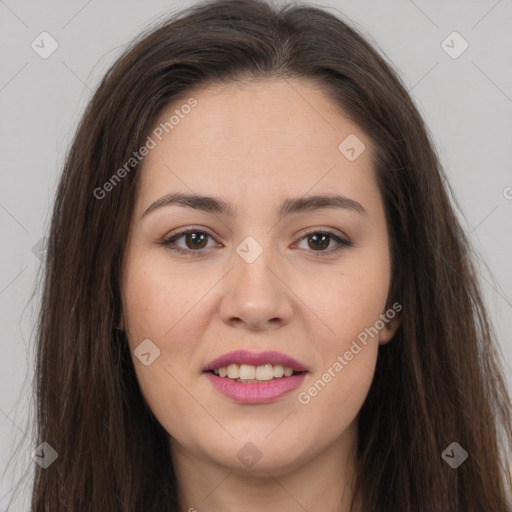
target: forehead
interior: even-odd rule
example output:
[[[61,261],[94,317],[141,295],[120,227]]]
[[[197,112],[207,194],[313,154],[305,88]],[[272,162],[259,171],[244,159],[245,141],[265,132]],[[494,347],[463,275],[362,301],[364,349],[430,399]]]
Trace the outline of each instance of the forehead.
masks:
[[[223,85],[212,85],[191,91],[167,107],[159,116],[150,135],[155,142],[155,146],[144,159],[141,167],[140,190],[143,200],[174,190],[222,194],[231,191],[268,197],[270,193],[303,195],[315,187],[314,192],[324,192],[341,187],[345,193],[357,187],[375,188],[371,158],[371,143],[359,127],[344,116],[340,108],[313,82],[287,78],[252,82],[242,82]],[[355,148],[357,159],[346,158],[347,140]],[[160,128],[160,139],[153,134]]]
[[[257,150],[253,141],[265,142],[267,149],[277,150],[290,146],[296,151],[305,143],[307,147],[336,149],[341,135],[362,131],[346,117],[339,106],[316,84],[310,81],[287,78],[229,83],[224,85],[210,85],[196,89],[176,100],[161,113],[155,124],[163,125],[174,116],[173,125],[170,131],[174,137],[166,137],[169,141],[169,145],[178,145],[191,133],[200,134],[200,137],[186,141],[189,147],[203,147],[211,143],[218,143],[208,148],[211,154],[226,153],[235,155],[248,149]],[[186,107],[192,97],[197,104],[191,109]]]

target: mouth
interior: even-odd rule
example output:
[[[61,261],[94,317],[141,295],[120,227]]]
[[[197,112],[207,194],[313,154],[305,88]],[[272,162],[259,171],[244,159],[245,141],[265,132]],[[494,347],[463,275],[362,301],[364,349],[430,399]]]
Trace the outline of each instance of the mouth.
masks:
[[[268,363],[258,366],[246,364],[231,364],[227,366],[223,366],[207,372],[220,377],[230,379],[236,382],[251,384],[263,382],[268,382],[294,376],[305,372],[293,370],[293,368],[280,365],[274,365]]]
[[[203,368],[203,372],[208,372],[220,377],[235,380],[239,382],[255,383],[271,381],[277,379],[287,378],[308,371],[304,365],[295,359],[287,355],[273,351],[266,351],[258,353],[254,353],[246,350],[238,350],[223,355],[215,359]]]
[[[303,364],[287,355],[276,352],[266,352],[256,353],[243,350],[226,354],[214,360],[202,370],[217,391],[226,396],[238,402],[250,404],[267,403],[277,399],[294,389],[301,383],[309,371]]]

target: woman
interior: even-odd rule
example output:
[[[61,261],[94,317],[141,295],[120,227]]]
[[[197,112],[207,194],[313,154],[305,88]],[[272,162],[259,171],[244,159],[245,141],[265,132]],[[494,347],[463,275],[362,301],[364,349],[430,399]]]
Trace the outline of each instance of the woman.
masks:
[[[510,404],[467,241],[450,203],[444,175],[423,121],[395,72],[353,28],[319,8],[291,5],[278,9],[260,1],[221,0],[195,6],[144,35],[111,67],[86,110],[69,153],[58,190],[47,251],[47,267],[40,321],[37,370],[38,436],[59,455],[46,469],[36,465],[32,511],[324,510],[341,511],[509,511],[512,480],[506,456],[512,437]]]

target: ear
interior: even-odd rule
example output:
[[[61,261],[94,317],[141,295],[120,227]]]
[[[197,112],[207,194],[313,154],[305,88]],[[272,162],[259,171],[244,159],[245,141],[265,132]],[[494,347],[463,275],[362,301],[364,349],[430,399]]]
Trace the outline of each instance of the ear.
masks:
[[[382,345],[387,344],[393,338],[397,331],[401,323],[401,316],[397,312],[392,319],[391,317],[390,319],[389,310],[380,317],[385,316],[387,321],[384,322],[384,327],[380,330],[379,335],[379,344]]]

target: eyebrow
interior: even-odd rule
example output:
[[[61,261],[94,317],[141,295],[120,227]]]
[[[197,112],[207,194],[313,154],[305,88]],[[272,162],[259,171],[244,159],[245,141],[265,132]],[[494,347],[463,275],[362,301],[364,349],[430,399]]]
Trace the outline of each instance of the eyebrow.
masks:
[[[303,213],[323,209],[347,209],[363,215],[367,213],[363,206],[358,202],[345,196],[334,194],[329,194],[325,195],[317,195],[295,198],[289,198],[283,201],[279,207],[277,213],[278,219],[282,219],[286,216],[297,213]],[[189,207],[209,213],[221,214],[230,217],[236,217],[239,211],[230,203],[220,198],[216,197],[195,194],[175,193],[171,193],[160,198],[151,204],[145,211],[142,216],[143,217],[160,208],[175,205]]]

